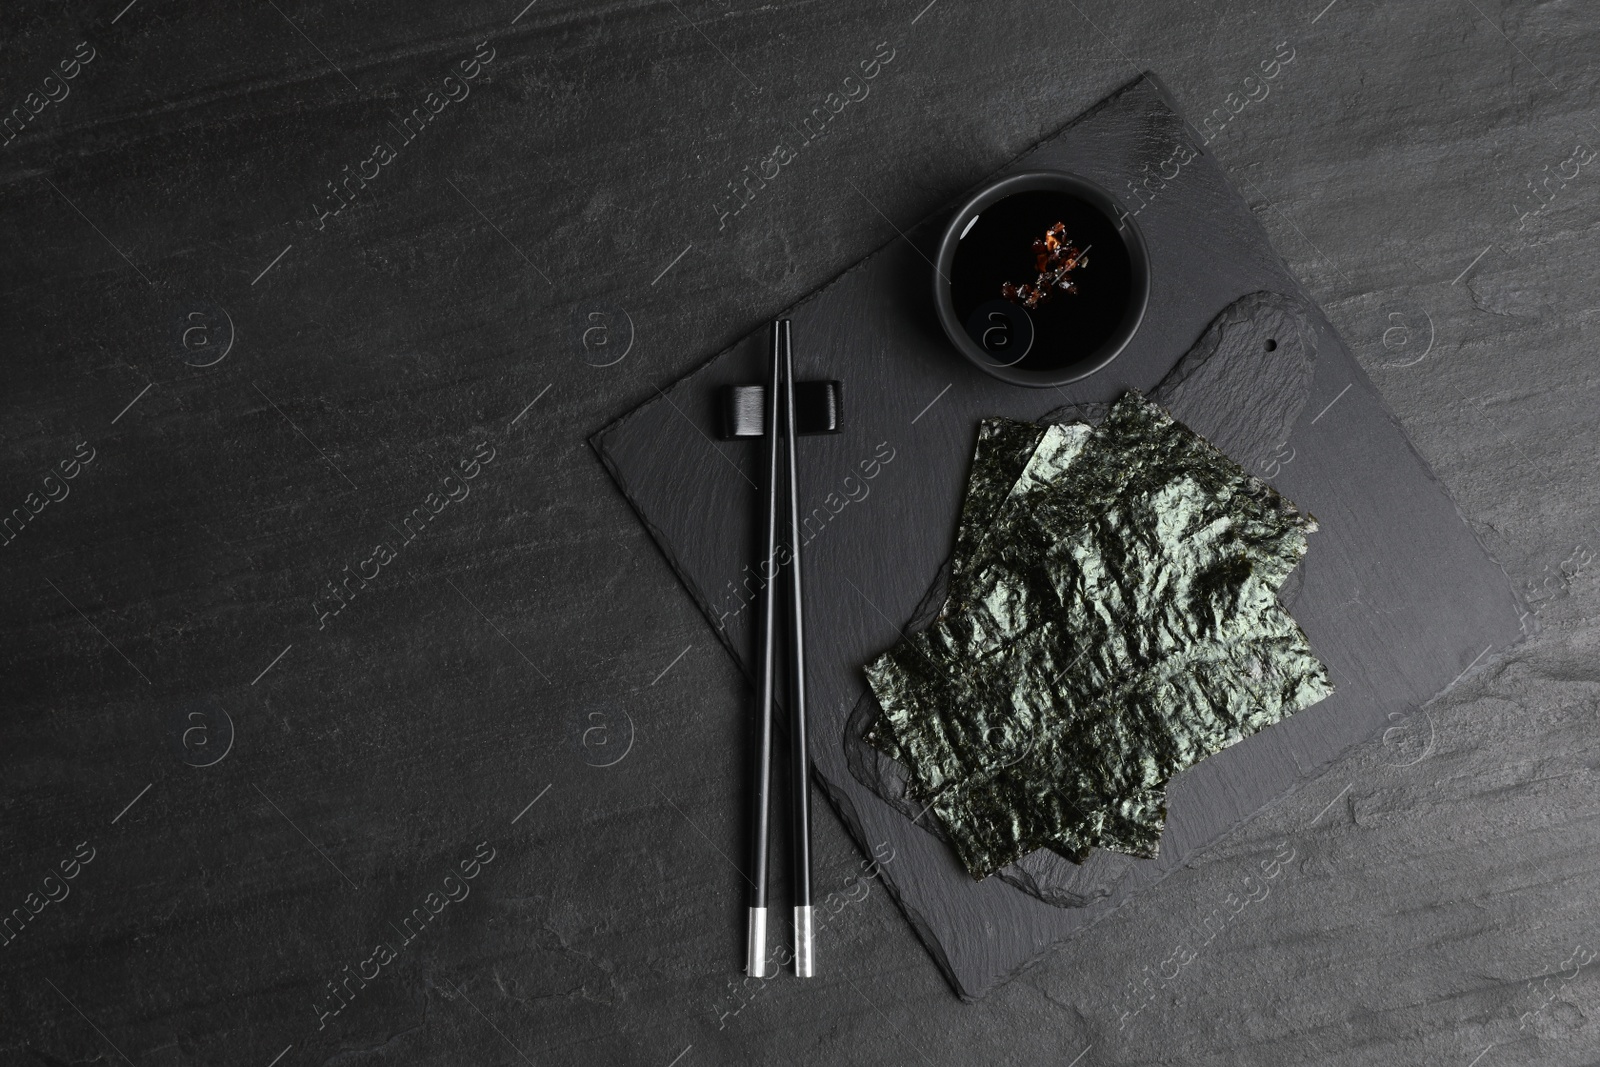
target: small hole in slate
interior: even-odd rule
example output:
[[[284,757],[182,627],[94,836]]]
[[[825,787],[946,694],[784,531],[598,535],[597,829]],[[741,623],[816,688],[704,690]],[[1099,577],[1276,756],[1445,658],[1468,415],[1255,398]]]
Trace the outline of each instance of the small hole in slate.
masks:
[[[1276,350],[1277,346],[1275,339],[1268,339],[1265,343],[1265,350],[1268,352],[1272,352]]]

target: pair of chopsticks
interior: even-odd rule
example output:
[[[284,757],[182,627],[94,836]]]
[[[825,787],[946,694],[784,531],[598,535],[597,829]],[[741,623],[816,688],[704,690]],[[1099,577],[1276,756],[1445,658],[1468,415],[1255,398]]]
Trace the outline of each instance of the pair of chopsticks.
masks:
[[[752,852],[753,872],[749,905],[746,972],[753,977],[767,977],[766,928],[768,901],[769,821],[780,570],[788,575],[790,588],[789,665],[793,800],[793,862],[794,966],[797,977],[814,976],[809,803],[809,754],[806,713],[803,592],[800,549],[796,455],[797,425],[790,320],[772,323],[770,363],[766,393],[766,500],[763,525],[763,568],[770,573],[764,591],[760,629],[760,681],[753,758],[754,767]],[[778,539],[780,520],[788,528],[787,562],[779,568]],[[787,486],[782,498],[786,514],[780,519],[780,482]]]

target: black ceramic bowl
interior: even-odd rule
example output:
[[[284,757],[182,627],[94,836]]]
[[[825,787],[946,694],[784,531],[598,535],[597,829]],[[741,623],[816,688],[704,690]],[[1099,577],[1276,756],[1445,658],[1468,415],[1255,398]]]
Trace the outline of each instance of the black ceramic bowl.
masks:
[[[1079,380],[1106,366],[1127,346],[1143,318],[1149,295],[1149,264],[1143,239],[1136,224],[1102,188],[1084,179],[1060,172],[1032,172],[1005,178],[983,189],[954,214],[940,242],[934,277],[935,301],[942,327],[952,342],[973,363],[992,376],[1019,386],[1048,387]],[[1040,286],[1040,252],[1056,254],[1045,266],[1050,273],[1068,265],[1066,273]],[[1035,286],[1036,306],[1028,308],[1025,286]],[[1035,248],[1053,233],[1052,245]]]

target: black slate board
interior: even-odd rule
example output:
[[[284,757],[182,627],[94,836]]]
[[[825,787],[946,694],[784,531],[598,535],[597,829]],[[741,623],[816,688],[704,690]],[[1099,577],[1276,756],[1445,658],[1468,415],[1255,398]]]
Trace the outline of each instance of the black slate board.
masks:
[[[1133,206],[1128,184],[1147,181],[1156,194],[1136,215],[1149,245],[1153,277],[1149,312],[1131,347],[1104,371],[1063,389],[1027,390],[998,383],[966,364],[939,333],[931,304],[928,261],[943,213],[880,250],[791,310],[799,374],[845,380],[845,432],[803,441],[803,501],[812,517],[806,550],[815,768],[832,801],[863,845],[890,841],[897,857],[883,872],[899,904],[960,996],[975,999],[1137,892],[1350,747],[1449,685],[1489,646],[1502,647],[1519,639],[1518,606],[1509,585],[1394,421],[1325,317],[1317,314],[1316,377],[1273,484],[1320,520],[1292,608],[1340,689],[1324,703],[1193,768],[1172,783],[1161,858],[1132,865],[1108,895],[1082,908],[1055,908],[996,878],[974,884],[945,847],[858,783],[846,766],[842,737],[850,711],[865,688],[859,665],[896,641],[950,549],[976,421],[990,414],[1033,419],[1067,403],[1105,403],[1129,387],[1150,390],[1198,339],[1216,314],[1239,297],[1261,289],[1310,300],[1269,244],[1266,234],[1153,77],[1129,85],[1002,171],[1063,169],[1094,179]],[[756,453],[745,444],[715,442],[718,388],[761,378],[765,326],[595,437],[596,450],[719,635],[748,670],[753,614],[737,591],[752,560]],[[1199,153],[1163,183],[1180,144]],[[744,755],[729,752],[726,773],[737,775]]]

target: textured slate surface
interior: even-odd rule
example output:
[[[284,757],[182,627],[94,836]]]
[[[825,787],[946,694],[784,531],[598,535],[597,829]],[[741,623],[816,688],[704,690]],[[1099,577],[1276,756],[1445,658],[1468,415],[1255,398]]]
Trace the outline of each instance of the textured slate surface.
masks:
[[[889,840],[901,858],[885,876],[897,900],[959,993],[975,998],[1155,881],[1257,809],[1452,682],[1487,647],[1515,642],[1520,610],[1504,574],[1484,551],[1380,403],[1348,350],[1319,315],[1314,382],[1289,440],[1297,461],[1277,468],[1274,486],[1323,524],[1289,605],[1339,689],[1315,707],[1200,763],[1171,781],[1161,857],[1129,866],[1110,894],[1082,908],[1057,909],[995,878],[975,885],[943,845],[872,794],[847,770],[846,725],[864,685],[860,666],[895,642],[951,548],[972,438],[981,417],[1035,418],[1065,402],[1106,402],[1130,388],[1153,391],[1223,310],[1248,293],[1299,289],[1255,221],[1152,82],[1144,79],[1117,94],[1006,169],[1077,172],[1115,190],[1184,147],[1194,157],[1139,217],[1151,258],[1151,306],[1130,347],[1107,370],[1061,389],[1027,390],[995,382],[963,361],[936,331],[920,240],[936,239],[940,215],[790,310],[801,374],[845,379],[848,405],[844,430],[806,450],[802,511],[817,518],[806,545],[815,767],[861,843]],[[715,398],[729,382],[758,379],[765,332],[759,331],[598,436],[595,445],[710,620],[749,666],[756,611],[730,611],[725,593],[753,558],[756,455],[715,444]],[[896,448],[896,459],[870,483],[880,504],[847,524],[849,496],[865,490],[851,457],[872,455],[879,441]],[[1370,615],[1340,611],[1352,588],[1369,589]],[[1284,407],[1274,393],[1259,398],[1270,420]],[[1216,407],[1248,412],[1247,392]]]
[[[98,55],[0,156],[0,326],[8,375],[0,415],[6,514],[86,442],[96,457],[0,556],[0,914],[10,914],[86,839],[96,858],[0,952],[0,1063],[303,1064],[833,1064],[842,1062],[1155,1064],[1590,1064],[1600,1055],[1595,944],[1597,634],[1594,327],[1596,187],[1561,164],[1596,136],[1591,106],[1600,21],[1574,4],[989,3],[494,3],[52,4],[27,0],[0,8],[0,108],[7,114],[86,39]],[[1218,132],[1209,148],[1530,604],[1526,645],[1486,654],[1447,699],[1394,725],[978,1004],[959,1004],[886,892],[825,804],[816,826],[824,969],[815,983],[742,984],[737,974],[741,784],[732,765],[744,712],[739,676],[585,441],[591,434],[859,260],[1144,69],[1158,70],[1186,112]],[[315,198],[486,37],[498,52],[465,101],[448,105],[348,209],[316,229]],[[368,590],[319,632],[312,604],[490,436],[497,457]],[[313,1009],[483,839],[500,850],[470,889],[323,1030]],[[771,154],[882,42],[895,58],[756,199],[718,228],[730,181]],[[177,743],[198,703],[230,714],[235,741],[221,762]],[[1287,41],[1297,56],[1262,94],[1242,82]],[[1368,613],[1365,587],[1342,610]]]

